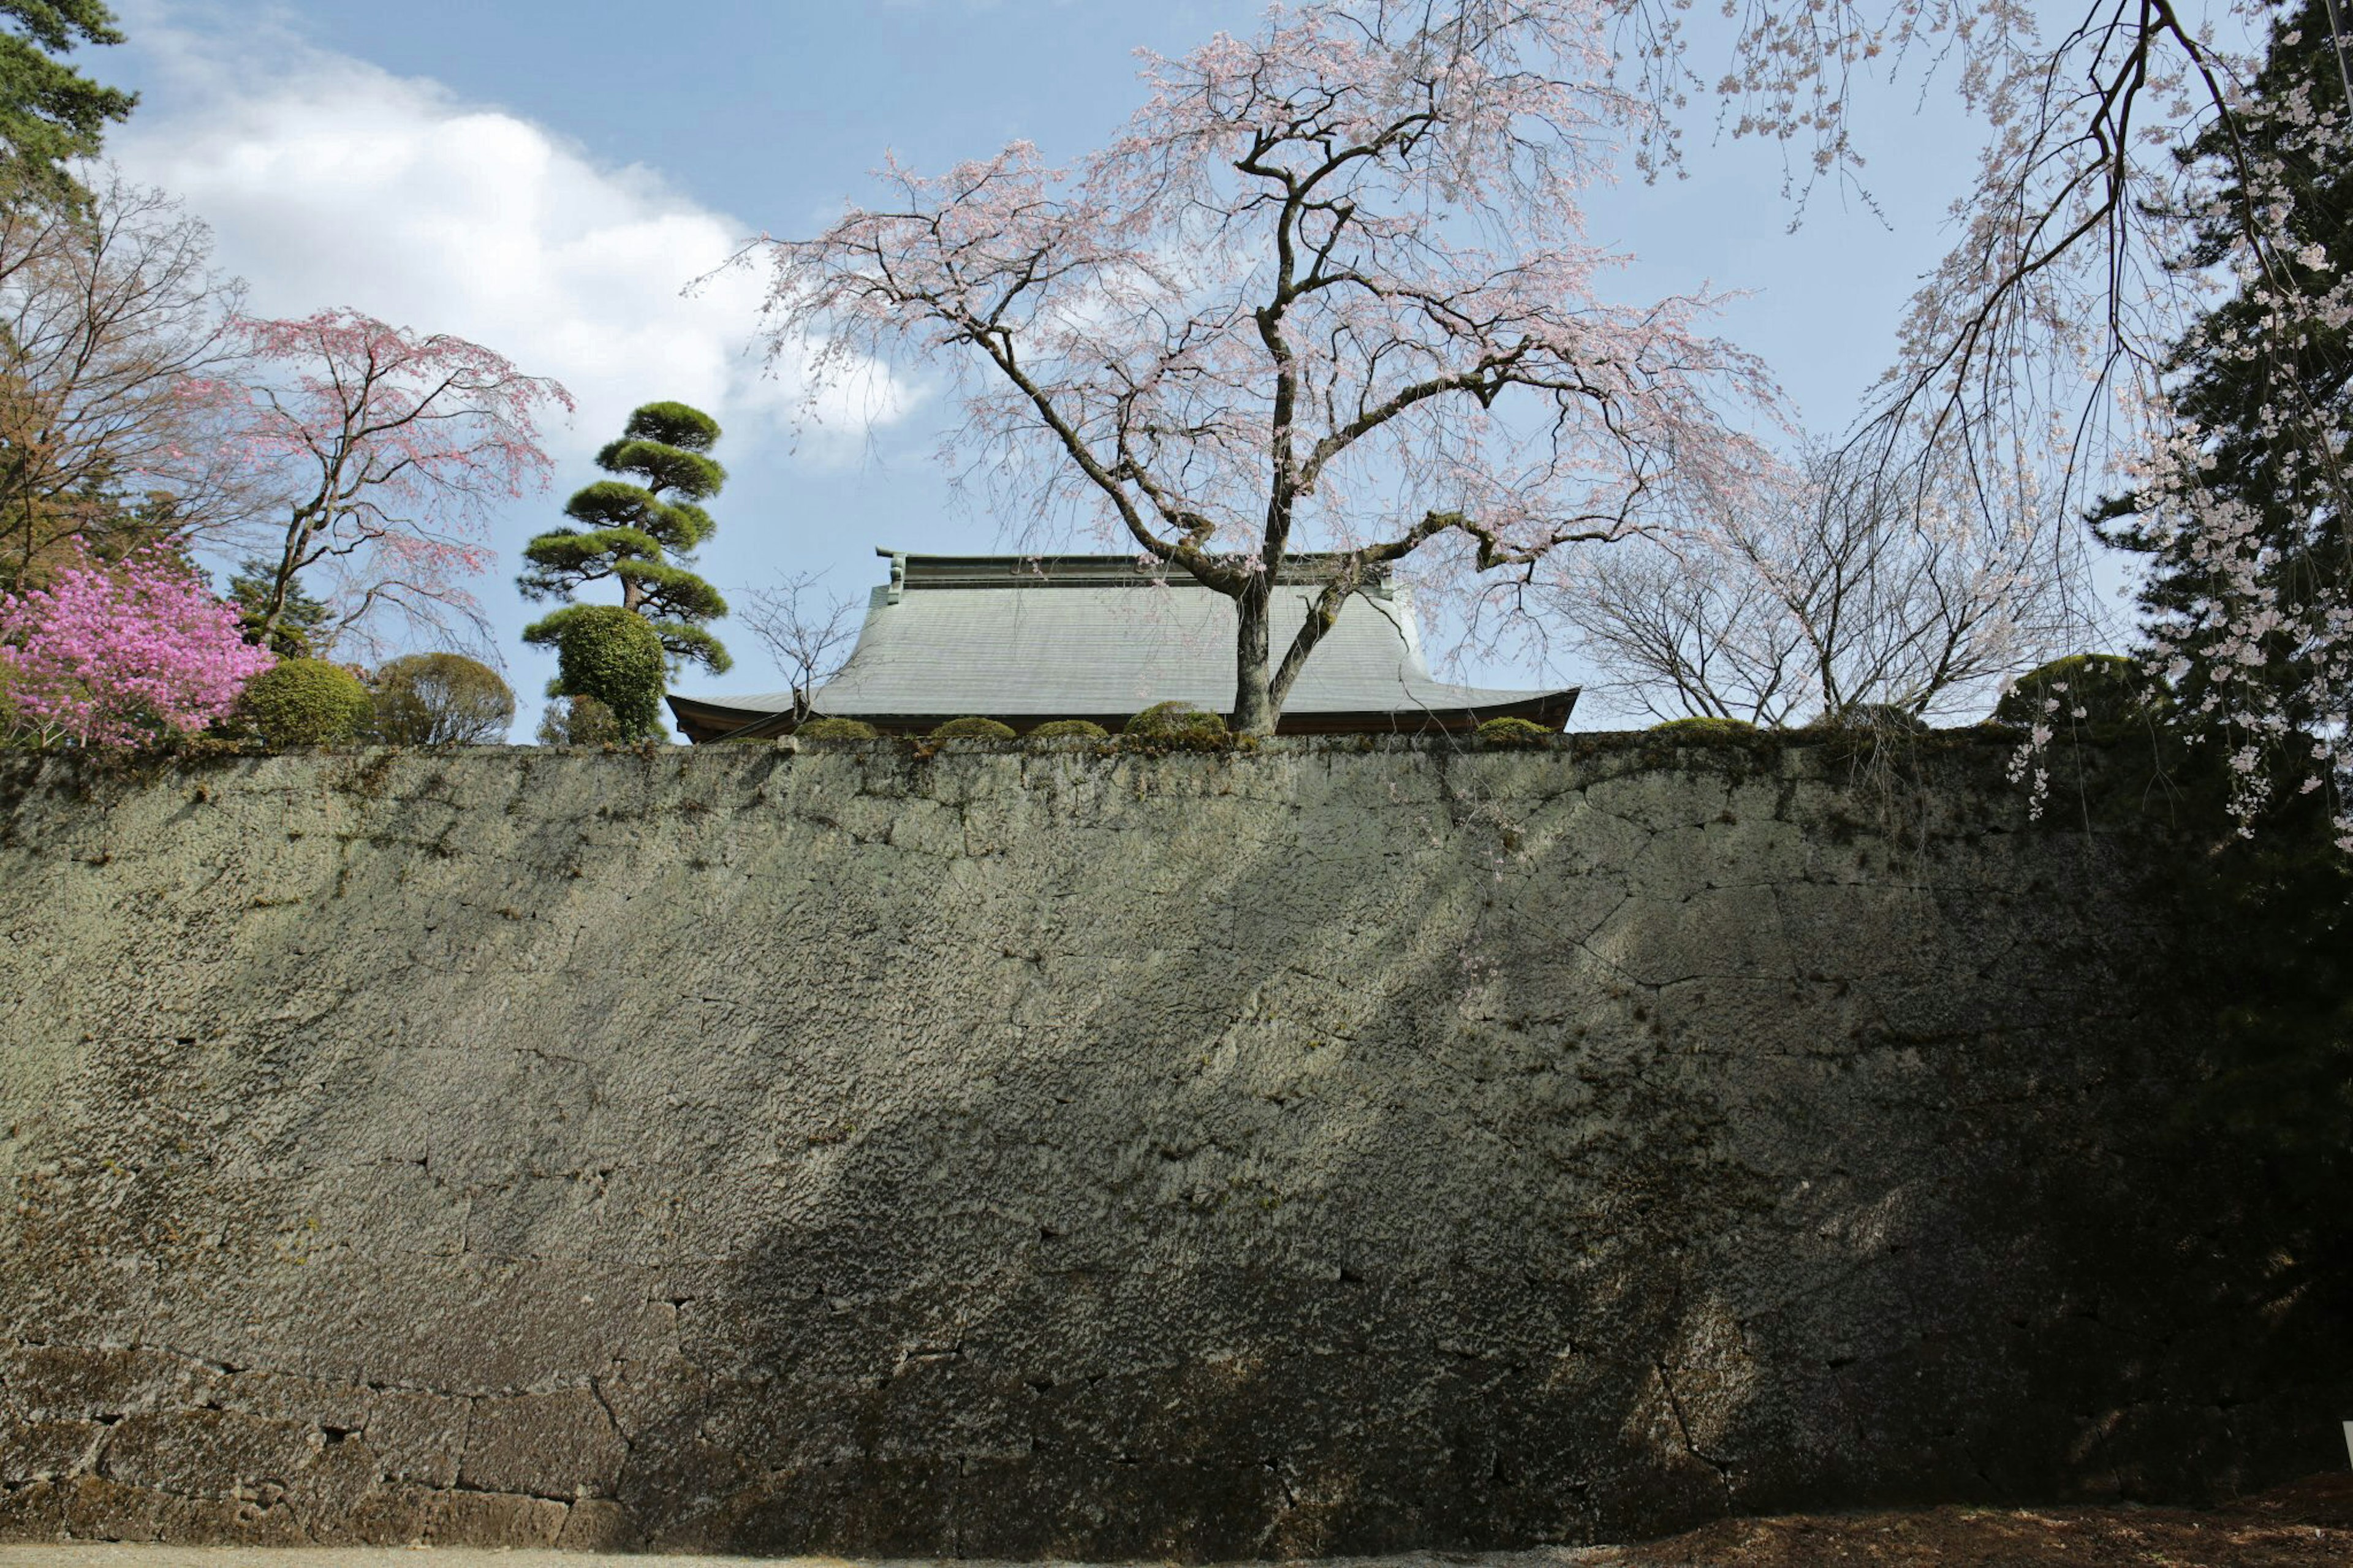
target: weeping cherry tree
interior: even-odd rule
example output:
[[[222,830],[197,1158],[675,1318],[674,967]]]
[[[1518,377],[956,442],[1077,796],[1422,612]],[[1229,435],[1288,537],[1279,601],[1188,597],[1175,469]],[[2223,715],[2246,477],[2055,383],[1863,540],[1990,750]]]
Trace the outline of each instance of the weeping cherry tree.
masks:
[[[1606,168],[1644,101],[1609,86],[1609,13],[1591,0],[1464,0],[1453,5],[1324,4],[1275,12],[1253,39],[1220,36],[1182,59],[1145,56],[1146,100],[1113,142],[1064,171],[1022,142],[933,178],[887,165],[888,199],[849,211],[817,238],[756,246],[774,271],[764,319],[774,354],[812,353],[811,399],[892,361],[944,362],[964,394],[958,444],[1004,481],[1014,506],[1042,517],[1070,511],[1159,571],[1188,575],[1237,606],[1235,730],[1271,733],[1299,674],[1350,595],[1410,555],[1426,578],[1509,595],[1555,552],[1733,508],[1764,465],[1724,415],[1771,395],[1759,365],[1704,331],[1714,300],[1699,294],[1622,306],[1599,296],[1600,279],[1622,260],[1585,239],[1578,192]],[[1274,647],[1275,594],[1294,584],[1306,603],[1297,632]]]

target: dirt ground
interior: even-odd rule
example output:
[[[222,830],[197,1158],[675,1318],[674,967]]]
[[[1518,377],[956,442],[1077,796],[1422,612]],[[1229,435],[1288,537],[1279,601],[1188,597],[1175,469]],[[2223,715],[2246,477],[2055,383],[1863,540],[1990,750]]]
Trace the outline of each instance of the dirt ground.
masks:
[[[2215,1510],[2116,1507],[2003,1509],[1951,1507],[1840,1515],[1804,1515],[1725,1521],[1672,1539],[1633,1545],[1492,1553],[1414,1553],[1388,1558],[1333,1560],[1318,1568],[1811,1568],[1823,1564],[1898,1568],[2343,1568],[2353,1563],[2353,1474],[2317,1477]],[[129,1543],[0,1544],[0,1568],[849,1568],[839,1558],[754,1559],[433,1548],[198,1548]],[[873,1562],[857,1568],[919,1568]]]
[[[1817,1564],[1852,1564],[1883,1568],[2337,1568],[2353,1563],[2353,1474],[2316,1477],[2215,1510],[2116,1507],[2063,1507],[2010,1510],[1953,1507],[1847,1515],[1809,1515],[1725,1521],[1672,1539],[1598,1552],[1586,1562],[1618,1568],[1811,1568]]]

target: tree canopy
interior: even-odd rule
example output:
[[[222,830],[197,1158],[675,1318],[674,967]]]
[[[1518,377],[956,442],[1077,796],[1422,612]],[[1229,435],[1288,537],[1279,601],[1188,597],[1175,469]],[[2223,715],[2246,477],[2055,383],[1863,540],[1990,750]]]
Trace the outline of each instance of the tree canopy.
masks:
[[[241,285],[215,269],[209,231],[166,194],[109,177],[75,209],[47,202],[0,201],[0,581],[23,580],[82,550],[111,557],[154,538],[215,545],[272,507],[237,433],[245,404],[237,375],[244,368],[234,324],[242,306]]]
[[[125,120],[138,100],[135,94],[100,84],[58,58],[82,44],[111,45],[123,41],[111,10],[98,0],[0,0],[0,191],[34,196],[55,205],[79,206],[89,194],[68,171],[67,164],[99,153],[107,124]]]
[[[622,608],[649,621],[670,662],[691,661],[721,674],[733,666],[728,651],[703,624],[727,615],[727,603],[715,588],[691,568],[692,554],[716,526],[701,504],[723,488],[726,470],[709,454],[722,432],[711,416],[681,402],[643,405],[629,416],[621,437],[598,451],[596,464],[617,479],[595,481],[575,493],[564,509],[574,526],[553,529],[528,542],[517,586],[528,599],[570,599],[589,584],[611,580],[621,589]],[[564,626],[587,606],[572,605],[527,626],[523,638],[536,646],[561,646]]]
[[[515,711],[515,696],[499,673],[477,660],[448,651],[404,656],[377,668],[371,679],[375,739],[393,745],[494,744],[505,738]]]
[[[1484,585],[1505,596],[1554,552],[1736,505],[1764,463],[1726,414],[1771,398],[1762,367],[1709,332],[1715,298],[1701,293],[1628,305],[1604,298],[1601,279],[1620,261],[1585,238],[1579,189],[1608,171],[1627,100],[1607,79],[1609,13],[1588,0],[1467,0],[1451,6],[1322,4],[1271,12],[1260,34],[1147,62],[1145,101],[1120,134],[1069,172],[1050,168],[1026,142],[929,178],[891,164],[887,196],[810,240],[770,244],[769,344],[780,355],[817,342],[811,395],[895,356],[945,361],[965,378],[965,444],[1025,491],[1012,502],[1034,516],[1071,509],[1103,534],[1236,602],[1236,728],[1265,734],[1344,603],[1391,563],[1416,555],[1426,577],[1493,573]],[[1287,647],[1271,647],[1272,603],[1285,565],[1318,546],[1335,553],[1330,571],[1286,585],[1308,602]]]
[[[255,631],[262,641],[273,636],[306,573],[322,578],[332,613],[319,639],[374,648],[398,632],[480,641],[487,624],[463,579],[489,565],[490,552],[480,542],[493,506],[543,484],[551,462],[540,444],[538,420],[546,409],[571,410],[571,396],[554,380],[528,375],[482,345],[447,334],[420,334],[345,309],[297,320],[238,321],[238,337],[253,362],[269,374],[239,398],[242,451],[284,504]]]
[[[2222,737],[2252,772],[2259,755],[2294,778],[2310,773],[2309,735],[2342,723],[2353,695],[2353,633],[2343,620],[2353,585],[2344,432],[2353,427],[2353,312],[2282,308],[2284,289],[2316,296],[2353,266],[2353,170],[2311,132],[2314,120],[2348,111],[2326,0],[2311,0],[2274,20],[2268,56],[2236,122],[2211,124],[2183,156],[2212,173],[2218,195],[2176,267],[2203,273],[2229,260],[2236,236],[2235,211],[2252,199],[2277,211],[2283,226],[2281,269],[2247,278],[2179,338],[2170,361],[2185,461],[2101,509],[2103,536],[2149,560],[2138,599],[2159,657],[2168,662],[2183,720]],[[2250,189],[2246,170],[2264,170],[2276,189]],[[2315,461],[2336,447],[2336,462]]]

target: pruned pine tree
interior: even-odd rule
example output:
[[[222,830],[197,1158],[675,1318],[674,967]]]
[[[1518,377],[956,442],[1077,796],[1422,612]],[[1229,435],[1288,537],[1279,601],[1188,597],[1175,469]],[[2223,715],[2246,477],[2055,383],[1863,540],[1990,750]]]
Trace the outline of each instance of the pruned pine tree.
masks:
[[[572,524],[544,532],[526,544],[518,587],[531,600],[570,599],[589,584],[610,580],[620,588],[621,607],[648,620],[673,667],[691,660],[715,674],[729,669],[733,658],[704,625],[729,613],[723,595],[690,567],[693,552],[712,533],[715,523],[700,503],[719,492],[726,479],[724,468],[708,454],[722,432],[711,416],[681,402],[657,402],[633,411],[620,437],[597,453],[597,466],[617,478],[594,482],[576,491],[564,509]],[[593,606],[571,603],[526,627],[523,640],[535,646],[559,647],[565,625]]]

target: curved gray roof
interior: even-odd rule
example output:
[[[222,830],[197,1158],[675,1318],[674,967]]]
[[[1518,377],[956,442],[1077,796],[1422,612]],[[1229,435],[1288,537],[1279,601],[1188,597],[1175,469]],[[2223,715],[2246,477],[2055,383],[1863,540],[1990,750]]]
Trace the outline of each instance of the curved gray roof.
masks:
[[[853,656],[813,700],[817,713],[866,719],[976,714],[1014,719],[1132,713],[1155,703],[1179,700],[1213,711],[1229,711],[1234,699],[1235,605],[1189,579],[1159,580],[1121,557],[1034,558],[894,557],[893,583],[873,592]],[[1308,661],[1284,706],[1287,715],[1391,713],[1506,707],[1560,693],[1470,687],[1436,680],[1426,667],[1409,591],[1381,584],[1351,597]],[[1271,630],[1272,656],[1278,661],[1304,618],[1317,588],[1278,580]],[[789,709],[790,692],[691,700],[752,715]]]

